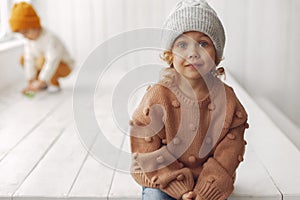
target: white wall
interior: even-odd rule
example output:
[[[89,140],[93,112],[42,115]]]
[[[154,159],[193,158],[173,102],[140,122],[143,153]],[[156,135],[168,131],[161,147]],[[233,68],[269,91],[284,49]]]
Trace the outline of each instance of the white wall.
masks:
[[[300,69],[298,61],[300,38],[300,26],[298,20],[300,16],[300,0],[208,0],[217,11],[225,26],[227,37],[224,65],[253,96],[267,98],[292,119],[300,126],[300,104],[298,100],[300,96],[298,87],[300,83],[298,76]],[[43,24],[59,34],[63,39],[80,65],[92,49],[110,37],[123,31],[146,27],[159,27],[178,0],[45,0],[41,1],[35,0],[34,2],[42,18]]]
[[[300,14],[298,11],[300,8],[300,0],[246,0],[242,1],[238,0],[211,0],[212,5],[219,11],[224,22],[227,34],[227,40],[224,66],[229,69],[244,87],[255,97],[261,98],[266,98],[274,104],[285,113],[295,122],[300,126],[300,101],[298,101],[300,94],[298,87],[300,83],[298,76],[300,69],[297,58],[300,53],[299,45],[300,43],[300,26],[299,22]]]
[[[3,88],[10,87],[10,86],[17,82],[24,81],[25,83],[25,80],[21,67],[19,63],[19,59],[22,54],[23,50],[22,46],[19,44],[16,45],[12,45],[15,47],[11,48],[4,48],[7,50],[4,50],[0,49],[0,93]]]
[[[47,27],[58,34],[65,42],[68,47],[72,52],[79,64],[82,63],[90,51],[103,42],[113,36],[122,32],[145,27],[159,27],[163,22],[167,15],[174,5],[177,0],[47,0],[39,1],[33,1],[42,19],[42,23]]]

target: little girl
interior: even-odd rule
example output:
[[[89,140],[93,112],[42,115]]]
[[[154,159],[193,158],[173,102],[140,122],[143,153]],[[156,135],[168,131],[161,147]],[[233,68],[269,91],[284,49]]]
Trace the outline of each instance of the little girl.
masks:
[[[132,164],[132,175],[136,182],[143,186],[143,200],[176,199],[223,200],[229,197],[232,192],[235,178],[235,172],[240,162],[242,162],[245,148],[244,132],[247,127],[247,114],[230,86],[223,83],[218,77],[224,74],[224,68],[217,67],[222,58],[225,41],[224,29],[215,11],[209,6],[205,0],[183,0],[177,4],[176,9],[167,18],[164,29],[168,38],[164,41],[168,44],[162,58],[170,65],[163,72],[159,82],[148,89],[140,104],[133,114],[131,123],[131,150],[133,155]]]
[[[11,10],[10,23],[11,30],[22,35],[25,39],[24,48],[24,54],[20,60],[20,64],[24,67],[25,76],[28,82],[27,86],[21,92],[25,94],[29,94],[32,92],[37,92],[47,88],[48,92],[57,92],[61,90],[60,86],[59,79],[68,76],[72,70],[74,62],[61,40],[54,34],[41,25],[40,18],[32,5],[25,2],[14,3]]]

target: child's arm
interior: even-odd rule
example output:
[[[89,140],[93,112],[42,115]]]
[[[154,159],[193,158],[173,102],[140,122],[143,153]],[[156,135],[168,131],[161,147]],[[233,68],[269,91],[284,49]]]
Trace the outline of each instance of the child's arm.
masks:
[[[198,181],[195,187],[195,191],[197,194],[196,200],[208,199],[211,200],[224,200],[232,193],[235,173],[236,168],[238,167],[239,163],[243,161],[244,150],[245,150],[244,132],[248,125],[246,121],[247,121],[247,114],[242,106],[236,98],[236,103],[231,124],[227,133],[218,144],[215,149],[213,157],[208,159],[208,160],[204,165],[202,172],[199,176]]]
[[[166,135],[163,122],[162,121],[163,114],[159,110],[157,106],[159,105],[164,107],[163,102],[159,99],[162,86],[153,86],[145,95],[140,105],[135,112],[132,118],[131,127],[131,150],[133,154],[132,173],[133,178],[141,185],[146,187],[159,188],[166,193],[175,198],[179,199],[186,193],[193,190],[194,184],[194,180],[191,171],[187,168],[183,168],[182,164],[178,162],[176,158],[170,153],[167,147],[164,143],[163,139]]]
[[[46,47],[45,48],[45,62],[44,66],[41,71],[39,75],[39,80],[46,82],[49,82],[51,78],[52,78],[58,67],[62,59],[62,54],[63,54],[61,45],[57,44],[60,42],[54,38],[50,38],[48,43]]]
[[[35,67],[35,58],[30,47],[28,43],[25,43],[24,48],[24,70],[26,79],[30,82],[31,82],[35,79],[37,71]]]

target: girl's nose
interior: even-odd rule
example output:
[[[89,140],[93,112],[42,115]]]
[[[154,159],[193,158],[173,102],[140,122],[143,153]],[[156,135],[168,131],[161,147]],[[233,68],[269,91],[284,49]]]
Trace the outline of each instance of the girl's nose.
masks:
[[[188,58],[191,59],[196,59],[200,58],[200,54],[199,49],[198,49],[195,47],[194,47],[190,49],[188,54]]]

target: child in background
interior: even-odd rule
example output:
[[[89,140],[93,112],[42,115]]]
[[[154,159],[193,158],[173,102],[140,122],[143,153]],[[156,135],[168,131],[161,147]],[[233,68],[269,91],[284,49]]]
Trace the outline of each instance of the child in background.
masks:
[[[23,67],[28,84],[22,91],[25,95],[28,92],[37,92],[46,89],[50,92],[56,92],[60,90],[59,78],[68,76],[70,73],[73,65],[73,61],[63,44],[54,34],[41,26],[39,17],[33,7],[29,4],[25,2],[21,2],[13,5],[11,12],[11,16],[9,21],[12,31],[22,34],[26,40],[24,47],[24,54],[21,58],[20,62]]]
[[[215,200],[224,200],[232,194],[236,170],[243,158],[246,142],[244,138],[244,132],[247,127],[247,114],[231,87],[223,83],[219,78],[225,72],[222,67],[216,68],[222,59],[225,42],[225,35],[223,27],[216,13],[205,0],[183,0],[177,4],[175,11],[170,14],[165,23],[163,29],[171,31],[165,41],[167,43],[163,58],[169,65],[162,73],[162,79],[156,84],[149,88],[132,117],[130,133],[132,156],[132,175],[136,182],[143,186],[142,200],[157,200],[161,199],[168,200],[178,199]]]

